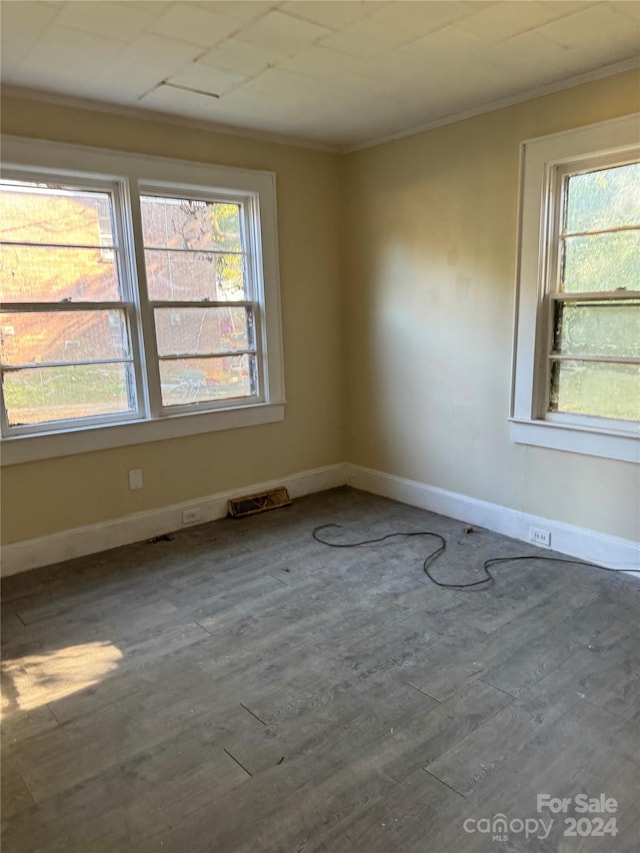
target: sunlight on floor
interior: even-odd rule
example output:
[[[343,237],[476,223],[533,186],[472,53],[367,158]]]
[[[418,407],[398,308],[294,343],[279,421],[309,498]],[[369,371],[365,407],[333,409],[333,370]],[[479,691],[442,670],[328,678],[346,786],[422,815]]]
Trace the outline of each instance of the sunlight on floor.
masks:
[[[5,717],[17,709],[30,710],[63,698],[96,684],[117,668],[123,656],[121,651],[110,642],[93,642],[68,647],[39,655],[31,655],[4,661],[2,667],[2,716]]]

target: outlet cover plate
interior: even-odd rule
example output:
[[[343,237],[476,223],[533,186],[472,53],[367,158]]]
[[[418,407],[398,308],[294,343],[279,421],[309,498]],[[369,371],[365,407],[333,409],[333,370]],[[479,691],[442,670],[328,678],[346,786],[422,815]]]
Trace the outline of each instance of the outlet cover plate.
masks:
[[[182,511],[182,524],[185,525],[194,524],[200,522],[202,519],[202,513],[200,507],[196,508],[190,509]]]
[[[551,532],[544,529],[533,527],[529,527],[529,540],[534,543],[546,547],[551,547]]]

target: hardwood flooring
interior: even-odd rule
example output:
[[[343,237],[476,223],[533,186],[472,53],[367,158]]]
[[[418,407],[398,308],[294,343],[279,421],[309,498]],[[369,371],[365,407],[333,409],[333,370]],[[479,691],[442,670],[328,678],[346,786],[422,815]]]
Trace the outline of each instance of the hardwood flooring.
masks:
[[[421,571],[428,539],[392,540],[378,546],[334,551],[311,539],[315,525],[340,522],[343,528],[325,532],[344,542],[400,530],[434,530],[446,536],[450,546],[433,570],[448,580],[473,578],[486,557],[542,552],[480,529],[467,535],[461,523],[347,488],[299,499],[291,507],[242,520],[227,520],[184,530],[169,541],[137,544],[4,580],[2,610],[3,674],[2,821],[4,853],[370,853],[460,853],[482,851],[607,851],[625,853],[639,850],[640,714],[640,579],[586,568],[537,561],[499,566],[495,585],[471,592],[439,589]],[[536,811],[538,793],[570,799],[579,794],[616,798],[616,836],[563,836],[576,802],[566,814]],[[506,834],[480,831],[497,812],[515,822]],[[527,838],[518,821],[555,819],[547,839],[539,828]]]

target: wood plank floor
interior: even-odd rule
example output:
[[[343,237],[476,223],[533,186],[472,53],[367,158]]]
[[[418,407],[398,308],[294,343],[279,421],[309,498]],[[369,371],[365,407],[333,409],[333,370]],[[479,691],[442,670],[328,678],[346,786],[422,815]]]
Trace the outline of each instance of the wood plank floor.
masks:
[[[334,551],[311,539],[315,525],[338,522],[343,528],[325,532],[342,542],[400,530],[433,530],[446,536],[450,548],[433,570],[446,579],[472,579],[485,558],[538,552],[528,546],[481,530],[466,535],[461,523],[347,488],[299,499],[289,508],[239,521],[221,521],[179,532],[171,541],[138,544],[8,579],[3,583],[3,643],[2,848],[5,853],[218,853],[463,853],[467,851],[607,851],[625,853],[639,850],[640,712],[640,579],[539,561],[499,566],[495,586],[472,592],[444,590],[429,583],[420,564],[430,545],[427,539],[393,540],[380,546]],[[536,795],[598,797],[602,792],[617,800],[617,836],[563,836],[566,815],[536,812]],[[526,837],[518,825],[495,839],[473,822],[499,813],[520,820],[556,817],[548,838]]]

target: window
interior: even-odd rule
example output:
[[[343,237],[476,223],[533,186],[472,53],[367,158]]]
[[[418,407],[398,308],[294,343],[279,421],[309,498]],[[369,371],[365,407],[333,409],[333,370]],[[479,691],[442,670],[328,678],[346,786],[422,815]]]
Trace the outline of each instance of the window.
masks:
[[[233,201],[212,201],[205,198],[182,198],[148,194],[140,197],[148,293],[154,316],[156,348],[160,374],[161,401],[164,409],[228,399],[257,397],[259,392],[255,323],[258,307],[248,265],[243,206]]]
[[[519,442],[633,461],[639,460],[640,388],[640,137],[637,116],[525,143],[523,150],[517,316],[511,438]]]
[[[2,301],[0,320],[3,463],[278,420],[284,415],[273,175],[20,140],[7,140],[3,151],[5,164],[0,185],[0,281]]]

